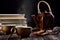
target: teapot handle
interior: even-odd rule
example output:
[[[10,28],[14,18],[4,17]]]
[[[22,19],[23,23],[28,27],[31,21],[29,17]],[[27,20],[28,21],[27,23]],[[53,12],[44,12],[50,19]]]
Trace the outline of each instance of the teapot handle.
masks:
[[[48,6],[50,15],[52,15],[53,19],[54,18],[54,14],[53,16],[52,11],[50,5],[45,1],[39,1],[37,6],[38,10],[38,14],[41,14],[41,12],[39,8],[40,3],[42,2],[46,4]]]

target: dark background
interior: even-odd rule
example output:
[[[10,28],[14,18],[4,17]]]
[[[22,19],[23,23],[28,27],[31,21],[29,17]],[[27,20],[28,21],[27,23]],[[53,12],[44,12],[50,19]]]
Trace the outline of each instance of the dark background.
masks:
[[[41,0],[1,0],[0,3],[0,14],[12,14],[25,13],[26,14],[28,26],[30,26],[34,27],[35,24],[34,23],[31,18],[32,13],[33,14],[37,14],[37,3]],[[55,22],[56,26],[60,26],[60,15],[59,11],[60,7],[59,9],[60,4],[59,6],[59,1],[57,0],[44,0],[46,1],[50,4],[52,11],[55,16]]]

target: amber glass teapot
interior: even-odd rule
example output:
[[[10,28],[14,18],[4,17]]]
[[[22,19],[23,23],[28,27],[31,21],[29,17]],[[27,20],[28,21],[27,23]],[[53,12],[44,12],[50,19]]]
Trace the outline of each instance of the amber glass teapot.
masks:
[[[36,30],[38,31],[32,33],[38,35],[39,35],[43,33],[48,29],[53,29],[54,25],[54,14],[53,16],[52,11],[49,4],[45,1],[39,1],[37,6],[38,10],[38,15],[37,16],[33,15],[32,14],[32,19],[33,19],[36,25]],[[45,12],[41,12],[39,6],[41,3],[45,3],[48,7],[49,8],[49,12],[48,13],[45,9]]]

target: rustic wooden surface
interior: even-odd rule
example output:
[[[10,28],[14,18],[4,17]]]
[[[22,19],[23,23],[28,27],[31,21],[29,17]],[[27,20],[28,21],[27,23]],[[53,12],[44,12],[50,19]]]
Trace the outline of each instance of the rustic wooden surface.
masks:
[[[37,36],[31,35],[31,36],[26,38],[22,38],[21,40],[60,40],[60,32],[59,34],[51,35],[41,35],[43,36],[39,35],[41,36]],[[9,40],[20,40],[20,37],[19,39],[18,35],[14,34],[9,38]],[[0,35],[0,40],[8,40],[8,39],[9,35]]]

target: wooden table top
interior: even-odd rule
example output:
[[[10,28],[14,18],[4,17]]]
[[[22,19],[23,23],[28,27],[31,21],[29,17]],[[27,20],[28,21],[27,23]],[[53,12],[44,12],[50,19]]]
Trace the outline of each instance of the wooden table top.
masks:
[[[60,33],[56,35],[47,35],[39,36],[31,35],[31,36],[26,38],[22,38],[21,40],[60,40]],[[9,38],[9,40],[20,40],[20,37],[19,39],[18,35],[14,34]],[[9,35],[0,35],[0,40],[8,40],[8,39]]]

